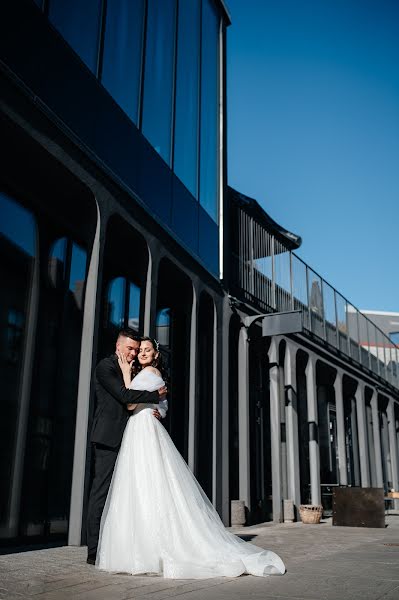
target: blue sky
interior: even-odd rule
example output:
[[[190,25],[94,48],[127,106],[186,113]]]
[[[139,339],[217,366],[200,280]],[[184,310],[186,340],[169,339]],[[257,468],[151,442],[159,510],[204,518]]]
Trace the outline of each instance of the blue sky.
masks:
[[[227,0],[233,23],[228,29],[227,52],[228,84],[228,184],[257,200],[276,221],[303,237],[303,243],[297,254],[359,308],[392,311],[399,310],[399,0]]]

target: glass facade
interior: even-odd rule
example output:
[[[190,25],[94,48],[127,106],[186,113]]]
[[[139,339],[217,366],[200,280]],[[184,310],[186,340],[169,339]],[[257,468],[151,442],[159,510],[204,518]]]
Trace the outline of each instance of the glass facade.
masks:
[[[214,0],[137,0],[133,2],[129,0],[89,0],[83,4],[77,1],[49,0],[49,19],[92,71],[132,121],[137,125],[153,147],[174,172],[215,223],[218,223],[219,187],[219,45],[220,15]]]
[[[144,0],[108,0],[106,4],[106,10],[101,81],[113,97],[134,123],[138,124],[140,91],[144,13]]]
[[[142,131],[155,149],[162,157],[169,166],[171,162],[171,146],[173,107],[174,68],[175,34],[175,0],[148,0],[147,29],[146,44],[142,126]]]
[[[36,258],[35,244],[36,240],[36,224],[33,215],[4,193],[0,192],[0,240],[2,260],[0,264],[0,270],[2,285],[2,292],[0,296],[0,329],[2,333],[0,340],[0,374],[2,385],[2,413],[0,421],[0,477],[1,481],[0,492],[0,538],[7,539],[16,534],[13,526],[14,514],[17,509],[14,498],[17,484],[15,477],[16,462],[15,451],[21,442],[18,438],[19,423],[23,417],[21,390],[24,372],[24,352],[27,334],[27,324],[29,320],[29,301],[32,276]]]
[[[163,308],[158,311],[156,321],[156,339],[158,340],[159,344],[167,348],[171,347],[170,346],[170,337],[171,315],[171,308]]]
[[[50,0],[48,9],[49,19],[93,73],[97,73],[102,5],[101,0],[85,0],[85,3],[78,0],[69,0],[66,2],[63,0]]]
[[[1,266],[2,291],[0,305],[0,374],[3,392],[0,428],[0,475],[2,482],[0,494],[0,539],[7,540],[65,539],[68,529],[74,441],[84,298],[87,264],[87,251],[69,235],[56,237],[65,226],[27,210],[15,199],[2,192],[0,198],[0,228]],[[39,265],[35,260],[39,251],[41,260]]]
[[[128,326],[138,332],[140,324],[140,288],[134,283],[123,277],[119,277],[112,280],[109,285],[108,292],[108,322],[110,327],[114,326],[115,334],[119,328]]]
[[[198,145],[199,98],[200,32],[200,2],[180,2],[178,16],[177,64],[176,87],[175,131],[174,144],[174,171],[194,196],[198,198]]]
[[[68,235],[50,244],[47,273],[50,285],[42,278],[40,288],[33,363],[33,374],[31,387],[23,473],[19,535],[24,538],[40,538],[65,537],[68,531],[73,454],[83,315],[83,302],[87,262],[87,252]],[[43,238],[51,239],[53,232],[43,232]]]
[[[214,221],[218,222],[218,140],[219,71],[219,22],[213,0],[203,0],[202,7],[202,42],[201,65],[201,128],[200,137],[201,141],[200,162],[200,203]]]

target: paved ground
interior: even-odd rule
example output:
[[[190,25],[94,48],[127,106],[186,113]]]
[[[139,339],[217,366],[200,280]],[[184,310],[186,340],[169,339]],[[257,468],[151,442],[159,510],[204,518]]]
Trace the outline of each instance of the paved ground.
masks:
[[[35,597],[39,600],[122,600],[134,599],[155,600],[177,597],[181,600],[277,600],[290,598],[296,600],[399,600],[399,514],[386,516],[386,529],[341,528],[332,527],[330,522],[313,525],[296,524],[271,526],[257,526],[240,531],[240,535],[263,547],[272,549],[281,555],[287,565],[287,573],[282,577],[258,578],[246,575],[232,580],[222,578],[196,581],[170,580],[150,576],[144,577],[106,574],[85,563],[86,549],[79,547],[64,547],[4,555],[0,555],[0,598],[10,600]]]

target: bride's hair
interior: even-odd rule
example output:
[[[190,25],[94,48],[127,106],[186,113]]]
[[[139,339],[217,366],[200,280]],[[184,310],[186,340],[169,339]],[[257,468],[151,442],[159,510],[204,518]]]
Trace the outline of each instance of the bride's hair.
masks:
[[[155,351],[158,352],[158,357],[153,361],[152,366],[158,369],[160,373],[163,380],[166,381],[166,375],[167,377],[166,371],[163,366],[162,353],[161,355],[159,342],[155,339],[147,336],[140,337],[140,342],[149,341],[152,345]],[[132,372],[133,377],[138,374],[138,372],[142,370],[142,367],[138,361],[133,365]]]

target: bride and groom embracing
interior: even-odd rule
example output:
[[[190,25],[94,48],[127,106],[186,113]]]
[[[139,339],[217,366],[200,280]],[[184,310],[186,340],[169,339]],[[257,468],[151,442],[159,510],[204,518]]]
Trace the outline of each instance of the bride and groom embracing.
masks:
[[[158,342],[152,338],[136,336],[132,330],[124,329],[119,332],[114,355],[101,361],[95,370],[95,384],[97,403],[91,439],[94,449],[94,475],[89,499],[87,528],[88,562],[103,570],[136,574],[157,574],[166,578],[187,579],[219,577],[235,577],[245,573],[260,576],[283,574],[285,569],[284,563],[275,553],[245,542],[226,530],[216,511],[175,446],[159,419],[166,415],[167,401]]]

